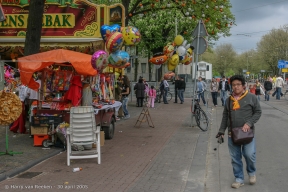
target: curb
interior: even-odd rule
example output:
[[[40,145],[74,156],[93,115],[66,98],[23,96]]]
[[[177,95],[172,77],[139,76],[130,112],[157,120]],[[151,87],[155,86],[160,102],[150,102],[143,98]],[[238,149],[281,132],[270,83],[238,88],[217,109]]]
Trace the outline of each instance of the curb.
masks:
[[[62,149],[57,149],[51,153],[44,156],[38,159],[30,161],[26,164],[20,167],[13,169],[2,174],[0,174],[0,182],[9,178],[14,177],[14,176],[19,174],[27,170],[41,162],[58,154],[66,150]]]

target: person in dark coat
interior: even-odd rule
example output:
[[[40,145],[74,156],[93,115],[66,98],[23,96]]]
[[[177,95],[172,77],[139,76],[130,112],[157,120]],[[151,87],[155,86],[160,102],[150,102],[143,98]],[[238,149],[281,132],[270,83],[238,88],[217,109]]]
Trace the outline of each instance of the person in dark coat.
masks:
[[[140,78],[134,87],[135,93],[136,93],[137,103],[137,107],[143,107],[143,100],[145,96],[145,86],[143,82],[143,80],[144,79]]]
[[[272,81],[271,83],[270,78],[266,78],[268,79],[264,82],[265,96],[265,101],[269,101],[270,97],[270,91],[272,90],[273,86]]]
[[[173,83],[175,86],[175,91],[174,89],[175,93],[175,102],[173,103],[177,103],[178,101],[177,97],[178,98],[177,94],[178,96],[178,88],[180,79],[179,76],[176,76],[173,82]]]

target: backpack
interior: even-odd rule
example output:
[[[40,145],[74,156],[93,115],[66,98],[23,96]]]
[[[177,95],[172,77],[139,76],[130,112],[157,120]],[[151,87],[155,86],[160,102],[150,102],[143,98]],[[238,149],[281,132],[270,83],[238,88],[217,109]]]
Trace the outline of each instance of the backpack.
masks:
[[[164,83],[165,82],[161,81],[160,86],[160,90],[164,90]]]

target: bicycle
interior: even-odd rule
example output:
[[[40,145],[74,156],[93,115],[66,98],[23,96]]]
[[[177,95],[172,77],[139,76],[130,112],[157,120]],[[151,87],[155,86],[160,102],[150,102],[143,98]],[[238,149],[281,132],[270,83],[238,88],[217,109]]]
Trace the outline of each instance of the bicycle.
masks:
[[[194,100],[194,110],[193,112],[193,107],[191,104],[191,111],[192,113],[195,117],[196,122],[198,127],[203,131],[207,131],[209,126],[209,119],[203,109],[201,108],[199,99],[194,97],[200,93],[198,93],[192,96],[192,104],[193,102],[193,98]]]
[[[163,95],[161,93],[160,89],[157,89],[156,91],[156,95],[155,102],[158,103],[156,102],[160,103],[161,101],[161,99]],[[168,102],[169,101],[172,99],[172,93],[168,91],[167,94],[167,98],[166,96]]]

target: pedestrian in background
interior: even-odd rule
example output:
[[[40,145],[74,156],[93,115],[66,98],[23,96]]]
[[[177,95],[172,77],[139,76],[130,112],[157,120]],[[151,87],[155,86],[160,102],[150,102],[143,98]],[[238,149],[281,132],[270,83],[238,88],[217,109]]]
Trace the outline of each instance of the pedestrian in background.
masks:
[[[261,89],[263,88],[263,87],[259,81],[257,78],[254,86],[256,89],[255,90],[255,94],[260,102]]]
[[[212,83],[211,81],[210,89],[211,93],[214,106],[215,107],[217,107],[217,101],[218,91],[219,85],[215,78],[212,78]]]
[[[227,91],[229,91],[229,86],[228,82],[225,77],[226,76],[222,76],[222,79],[220,83],[219,84],[219,88],[218,88],[220,91],[220,97],[222,102],[222,106],[224,106],[227,98],[227,93],[228,95]]]
[[[166,80],[163,78],[164,91],[163,96],[163,100],[164,104],[168,104],[167,99],[167,94],[169,89],[169,85],[167,81],[168,80]]]
[[[149,98],[148,107],[154,108],[154,103],[156,96],[156,91],[153,85],[152,85],[149,90],[148,94]]]
[[[149,88],[149,84],[147,83],[145,78],[143,78],[143,82],[145,86],[145,91],[144,89],[145,95],[145,101],[148,102],[147,98],[148,99]]]
[[[204,105],[206,105],[205,96],[204,98],[204,93],[206,89],[206,83],[202,81],[202,77],[200,76],[198,79],[198,81],[196,85],[197,87],[197,92],[199,101],[200,103],[200,97],[202,100]]]
[[[276,89],[274,93],[271,95],[274,97],[276,93],[276,100],[280,100],[280,95],[282,98],[283,94],[281,88],[282,90],[282,86],[284,89],[284,81],[281,76],[280,74],[276,79],[275,83],[275,87]]]
[[[161,81],[159,85],[160,94],[158,103],[162,102],[161,101],[161,99],[164,94],[164,81],[163,83],[164,79],[164,76],[163,78],[162,76]]]
[[[260,104],[256,96],[250,93],[244,89],[245,85],[245,78],[241,75],[236,75],[231,77],[231,82],[233,93],[227,100],[231,100],[228,102],[226,102],[223,113],[222,121],[216,138],[220,137],[224,138],[224,136],[227,126],[228,128],[228,146],[230,154],[232,161],[233,172],[235,177],[235,182],[232,183],[231,188],[238,188],[244,185],[244,176],[242,158],[242,154],[246,162],[246,169],[248,173],[249,177],[249,183],[252,185],[256,183],[256,152],[255,137],[249,144],[239,145],[234,144],[231,135],[231,129],[238,127],[242,127],[242,131],[246,132],[252,129],[255,135],[255,124],[261,116],[262,111],[261,110]],[[230,115],[232,121],[231,123],[229,119]]]
[[[272,80],[269,76],[265,82],[264,81],[265,96],[265,101],[269,101],[270,97],[270,91],[271,91],[273,86],[272,81]]]
[[[125,75],[123,75],[122,78],[123,82],[121,90],[122,102],[122,107],[124,114],[124,119],[126,119],[130,118],[130,115],[128,111],[128,103],[129,97],[128,97],[131,91],[130,84],[130,82],[127,76]]]
[[[185,82],[183,77],[180,77],[180,81],[178,83],[178,89],[177,93],[178,91],[178,96],[181,102],[182,105],[184,101],[184,94],[186,87],[186,82]]]
[[[178,88],[180,79],[179,76],[176,76],[174,79],[173,83],[175,87],[175,91],[174,89],[175,95],[175,102],[173,103],[177,103],[178,101]]]
[[[145,96],[145,84],[143,83],[143,79],[141,78],[139,78],[138,82],[135,84],[134,89],[136,93],[137,103],[137,105],[135,106],[139,107],[143,107],[143,100]]]

